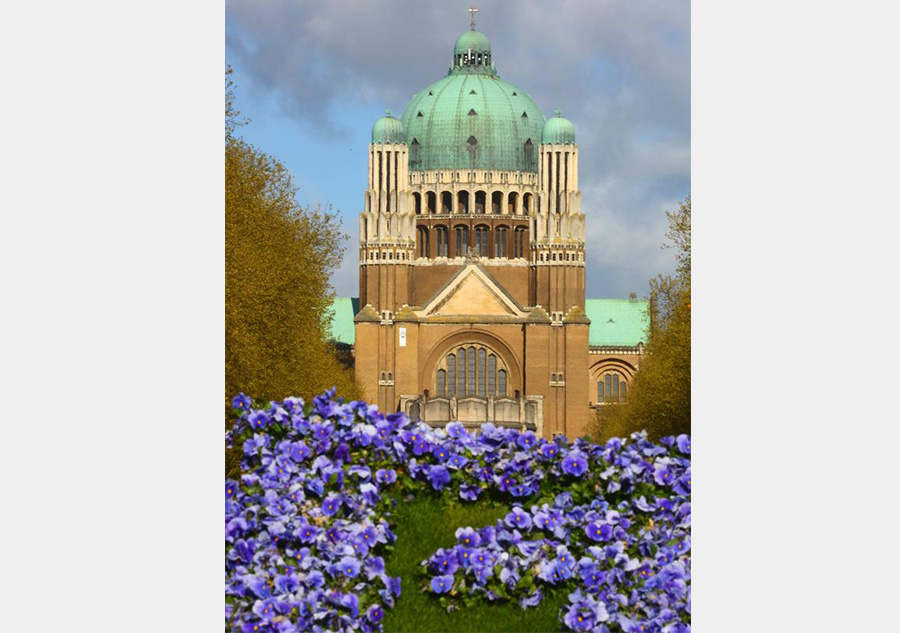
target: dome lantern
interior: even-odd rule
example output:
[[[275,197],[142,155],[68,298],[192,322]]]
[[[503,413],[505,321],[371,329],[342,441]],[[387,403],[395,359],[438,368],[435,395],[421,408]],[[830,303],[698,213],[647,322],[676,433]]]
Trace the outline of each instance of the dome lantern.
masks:
[[[491,46],[487,36],[473,28],[459,36],[455,43],[452,63],[450,73],[487,74],[496,74],[496,70],[492,63]]]

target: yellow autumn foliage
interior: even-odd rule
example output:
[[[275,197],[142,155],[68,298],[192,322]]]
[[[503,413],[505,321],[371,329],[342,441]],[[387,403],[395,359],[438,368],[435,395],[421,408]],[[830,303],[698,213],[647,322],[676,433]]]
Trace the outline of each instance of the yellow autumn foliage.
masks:
[[[329,284],[330,275],[341,262],[344,238],[337,215],[326,210],[300,207],[291,176],[282,163],[234,135],[238,114],[234,109],[233,90],[228,80],[226,85],[225,202],[225,354],[226,358],[225,393],[227,401],[241,391],[254,398],[275,399],[298,396],[308,399],[334,385],[345,399],[358,396],[352,372],[338,361],[333,345],[326,340],[330,305],[334,296]]]

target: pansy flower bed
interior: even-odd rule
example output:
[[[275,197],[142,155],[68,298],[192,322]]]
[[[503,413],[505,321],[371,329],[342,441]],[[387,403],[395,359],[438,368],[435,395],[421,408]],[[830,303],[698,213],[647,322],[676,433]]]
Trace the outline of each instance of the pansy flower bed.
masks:
[[[297,397],[264,404],[239,395],[232,401],[237,420],[226,440],[243,448],[242,479],[226,481],[226,629],[251,633],[348,630],[381,631],[383,618],[401,595],[401,578],[390,575],[384,560],[397,542],[389,523],[396,502],[426,490],[466,503],[478,503],[479,499],[507,499],[511,509],[497,524],[477,529],[460,525],[455,546],[436,550],[423,564],[419,584],[402,590],[430,592],[448,610],[464,608],[476,601],[515,602],[526,610],[540,603],[546,591],[568,591],[569,604],[559,612],[560,627],[572,630],[690,632],[690,439],[685,435],[652,443],[641,434],[599,445],[558,436],[550,442],[531,433],[485,424],[477,435],[455,422],[440,430],[410,421],[405,414],[385,415],[363,402],[343,403],[330,391],[307,405]]]

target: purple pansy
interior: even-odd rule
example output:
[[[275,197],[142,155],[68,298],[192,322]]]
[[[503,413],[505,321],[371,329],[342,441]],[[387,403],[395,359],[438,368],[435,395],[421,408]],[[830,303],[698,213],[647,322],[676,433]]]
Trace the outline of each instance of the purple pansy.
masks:
[[[596,521],[588,524],[585,529],[585,532],[589,539],[596,541],[608,541],[612,536],[613,529],[609,524],[597,522]]]
[[[531,516],[519,507],[514,507],[512,511],[505,517],[504,522],[507,526],[522,529],[529,529],[532,524]]]
[[[674,479],[674,476],[672,472],[666,464],[657,463],[654,467],[654,472],[653,477],[655,482],[661,485],[668,485],[672,483]]]
[[[433,592],[438,593],[446,593],[450,591],[454,582],[454,577],[451,575],[445,575],[433,577],[430,584]]]
[[[394,483],[397,479],[397,472],[393,469],[380,469],[376,471],[375,478],[377,482],[383,485],[389,485]]]
[[[444,466],[438,465],[432,465],[428,472],[428,479],[430,480],[432,487],[436,490],[441,490],[450,482],[451,478],[449,471]]]
[[[397,541],[386,520],[400,501],[416,490],[443,490],[446,499],[476,500],[486,490],[494,500],[538,502],[540,506],[513,504],[496,523],[479,529],[459,527],[456,546],[435,552],[426,565],[435,576],[422,584],[443,597],[448,609],[458,608],[462,599],[510,600],[527,609],[539,604],[548,585],[573,592],[559,614],[560,623],[571,630],[647,630],[686,633],[690,631],[690,437],[686,435],[651,442],[644,433],[596,446],[581,438],[569,444],[561,435],[550,442],[533,434],[486,424],[479,433],[470,433],[456,421],[441,431],[411,421],[403,414],[382,415],[374,405],[336,400],[333,390],[314,399],[310,410],[298,398],[269,403],[264,411],[252,409],[252,400],[242,394],[231,401],[237,420],[226,441],[244,448],[241,477],[226,481],[226,629],[240,631],[359,630],[365,633],[380,631],[386,609],[393,608],[400,593],[400,578],[386,576],[382,547]],[[591,461],[599,465],[596,480],[572,481],[590,476]]]
[[[234,409],[241,410],[245,411],[250,409],[252,405],[251,399],[244,394],[240,393],[232,399],[232,406]]]
[[[328,516],[333,516],[340,510],[341,504],[341,495],[333,493],[328,495],[327,495],[323,502],[321,507],[322,513]]]
[[[585,454],[579,451],[572,451],[563,459],[562,466],[564,472],[575,477],[579,477],[585,473],[588,469],[588,462]]]

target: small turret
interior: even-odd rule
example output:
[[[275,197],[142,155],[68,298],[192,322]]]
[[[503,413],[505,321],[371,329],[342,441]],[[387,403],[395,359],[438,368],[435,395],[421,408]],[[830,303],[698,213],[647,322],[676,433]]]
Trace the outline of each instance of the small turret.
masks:
[[[387,110],[385,116],[377,120],[373,126],[371,135],[373,144],[406,144],[406,135],[404,127],[400,120],[391,116],[391,111]]]
[[[575,144],[575,132],[573,124],[568,119],[561,117],[561,111],[557,109],[554,117],[548,119],[544,124],[541,135],[541,144]]]

